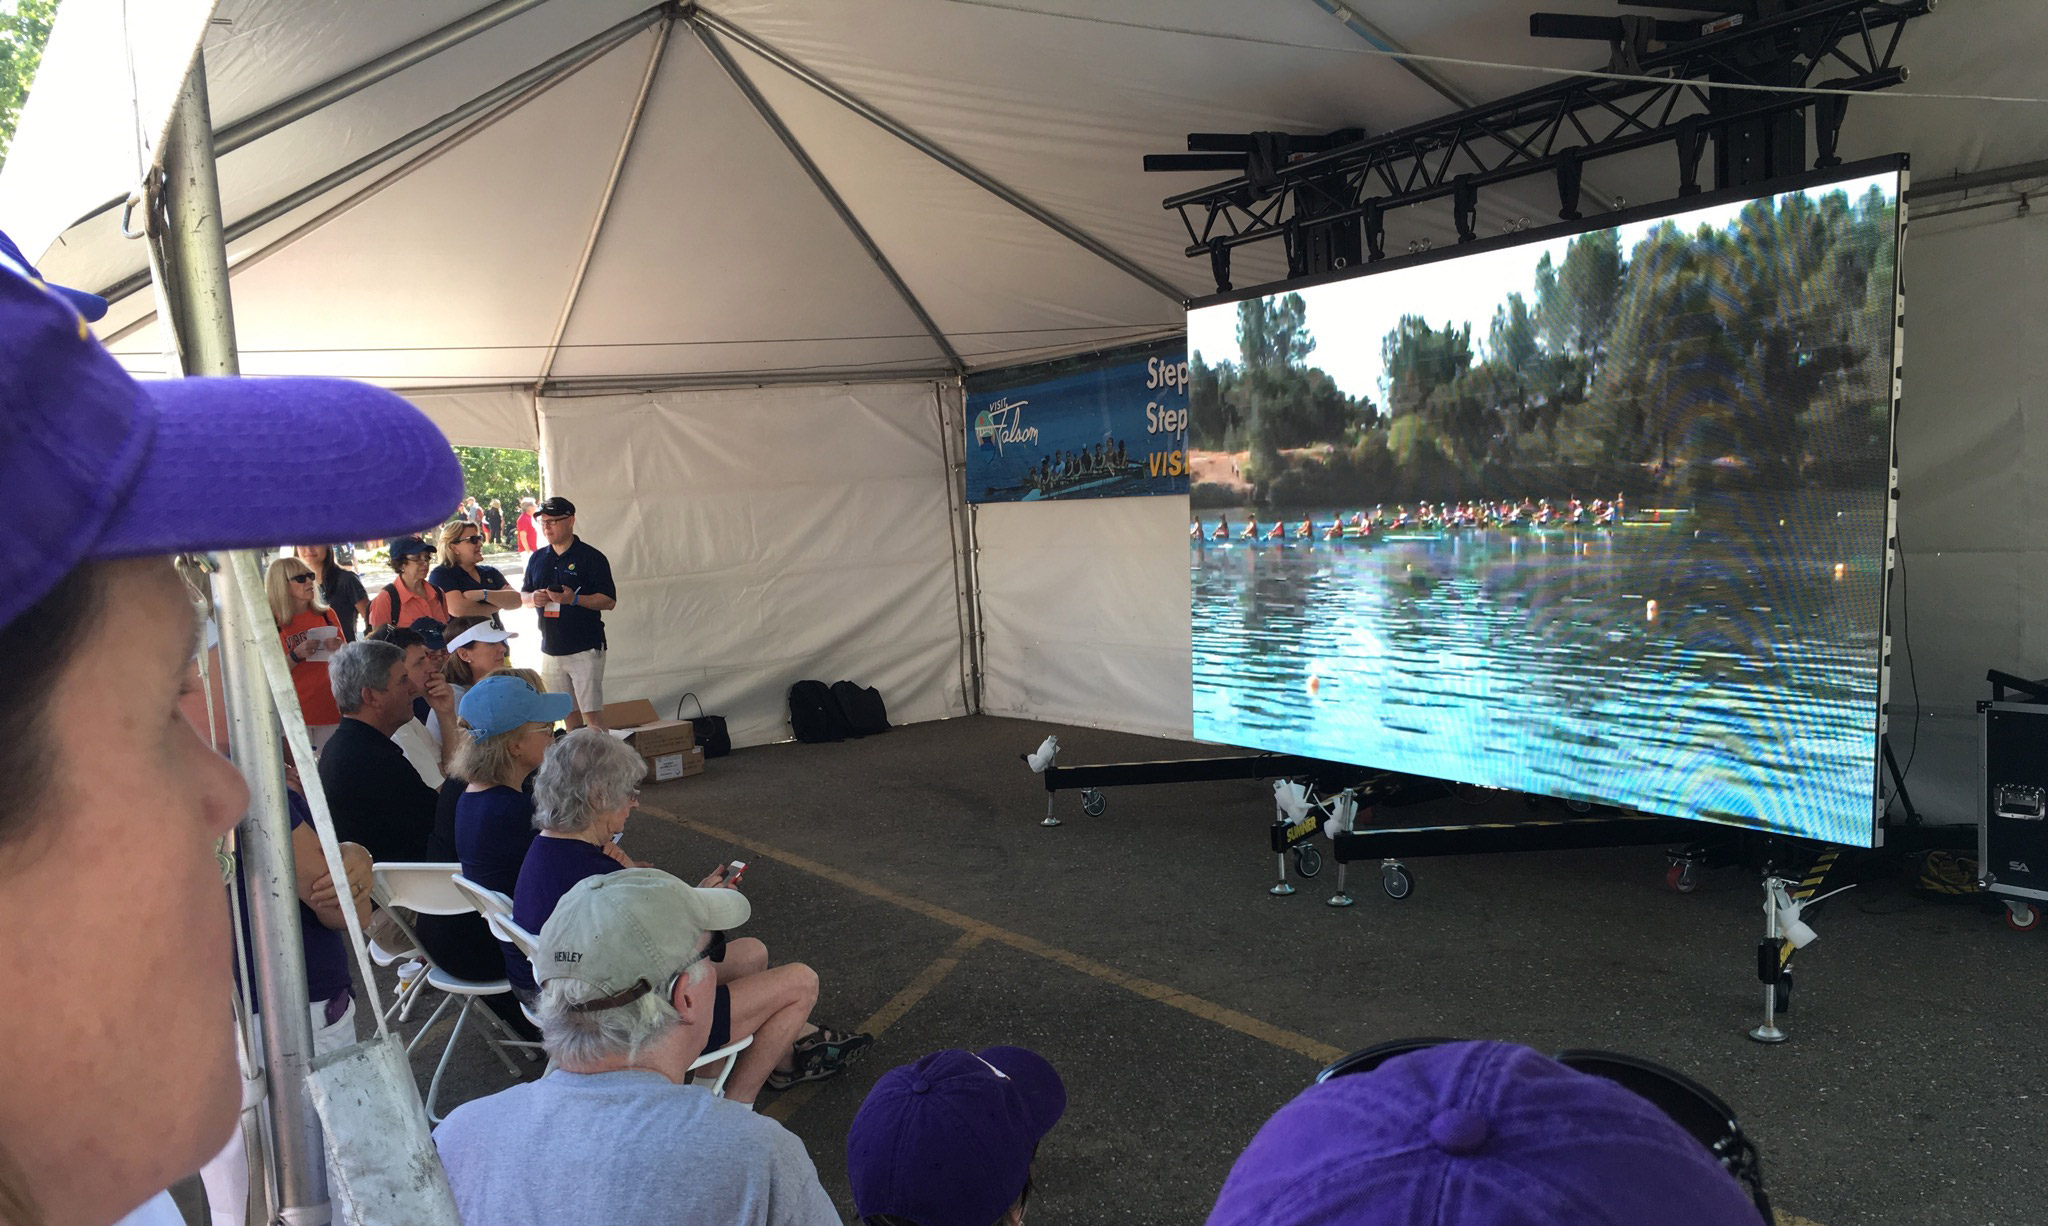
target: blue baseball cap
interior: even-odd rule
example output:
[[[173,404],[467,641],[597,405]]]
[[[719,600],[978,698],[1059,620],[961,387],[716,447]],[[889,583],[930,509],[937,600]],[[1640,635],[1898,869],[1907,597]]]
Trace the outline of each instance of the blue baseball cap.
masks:
[[[1613,1226],[1759,1226],[1760,1212],[1740,1183],[1722,1168],[1709,1150],[1651,1102],[1609,1079],[1571,1069],[1527,1047],[1497,1042],[1451,1042],[1395,1057],[1367,1072],[1331,1078],[1304,1091],[1267,1121],[1231,1169],[1207,1226]]]
[[[540,693],[522,678],[509,675],[494,675],[483,679],[465,693],[459,704],[458,714],[477,739],[485,739],[513,730],[528,722],[552,723],[566,718],[574,707],[572,695]]]
[[[1027,1183],[1035,1148],[1065,1112],[1066,1093],[1059,1075],[1040,1055],[1019,1047],[991,1047],[976,1053],[956,1049],[938,1052],[886,1073],[872,1089],[850,1125],[847,1143],[848,1175],[858,1216],[896,1215],[926,1226],[992,1226],[1018,1198]]]
[[[0,258],[0,483],[14,505],[33,508],[14,522],[12,583],[0,589],[0,624],[5,626],[85,562],[224,549],[274,547],[279,541],[366,539],[399,535],[442,520],[463,494],[460,464],[440,431],[407,401],[385,390],[339,379],[196,378],[136,381],[107,352],[70,301]]]
[[[0,233],[0,266],[36,282],[65,299],[89,322],[95,322],[104,317],[110,307],[108,301],[99,295],[44,281],[40,274],[12,240],[5,233]]]

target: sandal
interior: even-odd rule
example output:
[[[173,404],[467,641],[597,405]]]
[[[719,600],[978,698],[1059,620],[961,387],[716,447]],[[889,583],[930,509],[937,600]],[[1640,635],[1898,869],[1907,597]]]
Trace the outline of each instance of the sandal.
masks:
[[[872,1036],[864,1033],[848,1033],[820,1027],[818,1031],[793,1045],[794,1069],[772,1071],[765,1084],[769,1090],[781,1091],[806,1081],[822,1080],[840,1073],[858,1058],[872,1044]]]

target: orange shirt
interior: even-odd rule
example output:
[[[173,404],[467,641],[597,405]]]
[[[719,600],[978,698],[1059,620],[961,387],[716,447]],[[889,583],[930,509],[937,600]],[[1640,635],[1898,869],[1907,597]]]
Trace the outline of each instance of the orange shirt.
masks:
[[[341,718],[331,688],[328,665],[325,661],[292,661],[291,673],[305,722],[313,727],[339,724]],[[280,635],[289,659],[294,648],[306,640],[310,631],[323,626],[333,627],[337,633],[333,644],[340,646],[339,621],[332,611],[307,608],[280,629]]]
[[[445,623],[449,617],[443,593],[432,584],[423,582],[427,595],[422,597],[403,584],[394,581],[392,588],[400,600],[395,624],[407,628],[420,618],[428,618]],[[381,589],[370,599],[367,625],[373,628],[392,622],[390,601]]]

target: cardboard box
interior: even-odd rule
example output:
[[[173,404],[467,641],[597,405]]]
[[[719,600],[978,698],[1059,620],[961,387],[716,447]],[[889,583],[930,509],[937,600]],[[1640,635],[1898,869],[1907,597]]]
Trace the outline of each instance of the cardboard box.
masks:
[[[642,783],[666,782],[701,774],[706,768],[705,752],[700,748],[693,747],[685,750],[647,758],[647,772],[643,777]]]
[[[649,766],[642,782],[662,782],[698,773],[704,769],[703,752],[695,747],[693,724],[689,720],[659,719],[651,703],[645,700],[632,700],[605,705],[600,716],[609,731],[645,758]]]

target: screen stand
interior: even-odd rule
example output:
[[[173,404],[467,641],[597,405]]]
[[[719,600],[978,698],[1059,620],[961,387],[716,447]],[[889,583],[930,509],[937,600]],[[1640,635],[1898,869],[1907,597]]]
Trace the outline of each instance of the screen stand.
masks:
[[[1881,738],[1883,759],[1887,768],[1895,790],[1895,795],[1903,802],[1907,825],[1917,826],[1922,823],[1922,818],[1911,800],[1904,777],[1891,748],[1889,734],[1887,733]]]

